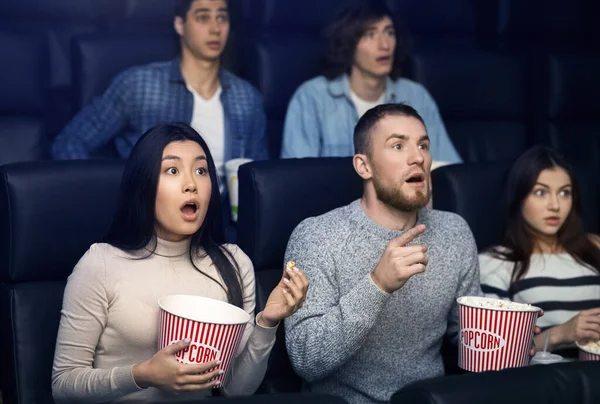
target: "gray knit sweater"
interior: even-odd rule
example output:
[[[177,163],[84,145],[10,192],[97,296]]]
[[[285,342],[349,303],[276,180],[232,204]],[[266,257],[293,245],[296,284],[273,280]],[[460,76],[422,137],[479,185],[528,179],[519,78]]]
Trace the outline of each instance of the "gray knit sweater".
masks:
[[[481,295],[477,249],[471,232],[465,221],[457,214],[425,209],[418,211],[418,223],[426,224],[427,230],[412,242],[427,245],[429,261],[425,272],[412,277],[400,290],[390,295],[378,288],[369,276],[377,264],[388,242],[402,234],[380,226],[367,217],[359,200],[315,218],[306,219],[294,231],[288,244],[285,260],[294,260],[309,278],[310,286],[305,304],[298,312],[285,321],[286,345],[294,370],[309,383],[311,391],[337,394],[351,403],[387,403],[392,394],[411,382],[442,375],[444,370],[440,349],[445,333],[457,340],[458,324],[457,297],[465,295]]]

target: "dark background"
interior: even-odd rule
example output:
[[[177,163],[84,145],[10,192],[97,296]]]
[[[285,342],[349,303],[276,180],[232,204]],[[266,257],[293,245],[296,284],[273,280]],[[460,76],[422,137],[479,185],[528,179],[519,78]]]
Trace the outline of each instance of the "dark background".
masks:
[[[533,143],[546,143],[556,147],[575,163],[596,170],[600,164],[599,117],[600,72],[599,33],[600,1],[590,0],[387,0],[400,31],[405,34],[412,51],[404,69],[404,75],[425,85],[437,102],[451,138],[466,162],[512,159]],[[104,90],[116,74],[127,67],[172,58],[178,53],[178,42],[173,29],[173,1],[163,0],[0,0],[0,163],[48,158],[48,147],[53,138],[79,109]],[[322,72],[323,28],[346,0],[230,0],[232,33],[223,65],[255,85],[263,94],[268,120],[269,147],[273,159],[279,154],[283,121],[290,97],[300,83]],[[111,145],[100,152],[100,156],[116,156]]]

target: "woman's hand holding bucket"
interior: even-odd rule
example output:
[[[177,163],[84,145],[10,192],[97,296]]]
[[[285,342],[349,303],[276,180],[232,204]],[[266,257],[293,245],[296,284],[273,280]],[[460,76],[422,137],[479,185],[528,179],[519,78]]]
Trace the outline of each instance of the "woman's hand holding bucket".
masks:
[[[200,364],[186,364],[179,362],[176,358],[176,354],[180,351],[186,349],[190,344],[190,340],[184,340],[168,346],[159,351],[148,360],[140,364],[134,366],[132,371],[134,379],[137,385],[143,388],[154,387],[175,393],[208,389],[215,387],[219,380],[211,380],[224,372],[218,368],[208,373],[207,371],[215,368],[220,365],[220,361],[213,361]]]
[[[556,327],[558,332],[555,334],[557,338],[556,344],[565,343],[572,343],[585,340],[600,340],[600,308],[595,308],[582,311],[567,322],[561,325]]]

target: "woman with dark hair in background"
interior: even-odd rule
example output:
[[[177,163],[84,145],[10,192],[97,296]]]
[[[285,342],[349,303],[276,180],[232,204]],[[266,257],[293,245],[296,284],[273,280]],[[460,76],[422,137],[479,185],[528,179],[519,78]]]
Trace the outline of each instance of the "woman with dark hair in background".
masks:
[[[135,145],[124,170],[117,209],[112,226],[104,243],[92,245],[75,267],[67,283],[56,347],[52,379],[53,396],[57,402],[80,402],[93,403],[136,400],[176,401],[177,399],[209,395],[216,383],[210,380],[221,370],[202,373],[219,365],[215,361],[194,365],[178,363],[176,353],[188,347],[190,341],[181,341],[157,352],[159,309],[157,303],[162,296],[176,294],[198,295],[225,301],[244,309],[252,317],[245,329],[225,394],[252,394],[262,381],[279,322],[296,311],[304,300],[309,283],[302,271],[287,271],[269,297],[265,309],[254,318],[255,302],[255,282],[252,262],[236,245],[224,244],[217,177],[213,159],[205,142],[191,126],[176,123],[159,125],[146,132]]]
[[[506,225],[503,242],[480,256],[480,272],[483,292],[491,296],[535,305],[544,309],[545,313],[538,323],[545,331],[536,337],[536,347],[543,347],[547,334],[550,350],[582,340],[600,340],[600,253],[598,236],[585,233],[582,223],[581,212],[581,196],[573,173],[563,158],[551,149],[537,146],[524,153],[512,166],[507,179],[505,215]]]
[[[430,139],[433,161],[458,164],[462,161],[449,138],[435,101],[423,86],[400,76],[400,67],[405,59],[405,40],[398,35],[393,21],[391,12],[381,0],[354,1],[347,9],[343,10],[327,31],[326,69],[323,75],[307,81],[298,88],[289,104],[285,121],[281,158],[324,157],[332,156],[341,157],[354,155],[353,138],[354,127],[364,112],[380,104],[403,102],[410,105],[422,116]]]

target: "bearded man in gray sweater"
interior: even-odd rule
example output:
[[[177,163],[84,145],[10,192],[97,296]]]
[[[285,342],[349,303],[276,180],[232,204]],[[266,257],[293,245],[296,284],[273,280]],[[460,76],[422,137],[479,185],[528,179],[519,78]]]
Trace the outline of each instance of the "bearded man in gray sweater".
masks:
[[[304,220],[294,231],[288,244],[285,260],[295,260],[312,282],[304,307],[285,322],[287,348],[294,370],[309,383],[311,391],[337,394],[351,403],[385,403],[398,390],[411,382],[443,375],[444,367],[440,351],[444,336],[448,334],[456,343],[458,334],[458,310],[456,298],[466,295],[481,295],[477,249],[473,236],[466,222],[459,215],[425,208],[430,198],[430,169],[432,164],[427,133],[422,119],[414,109],[404,104],[384,104],[370,110],[358,121],[354,135],[355,155],[353,159],[354,168],[364,181],[363,198],[318,217]]]

